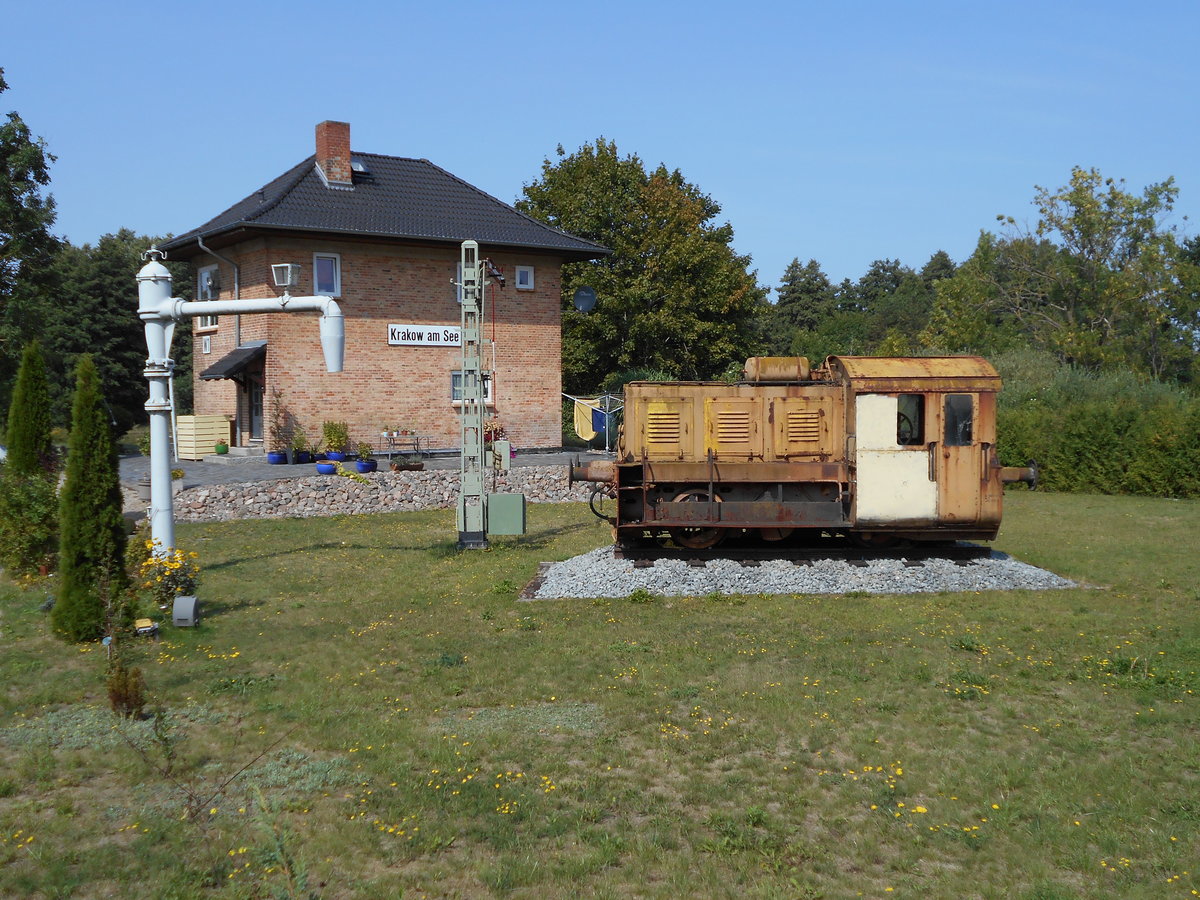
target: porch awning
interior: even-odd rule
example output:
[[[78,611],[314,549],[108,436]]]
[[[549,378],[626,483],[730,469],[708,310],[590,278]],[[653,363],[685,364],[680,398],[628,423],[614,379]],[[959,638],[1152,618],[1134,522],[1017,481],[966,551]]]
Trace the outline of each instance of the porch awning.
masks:
[[[254,363],[266,357],[267,341],[262,340],[247,343],[235,349],[206,369],[200,375],[201,380],[235,379],[246,369]]]

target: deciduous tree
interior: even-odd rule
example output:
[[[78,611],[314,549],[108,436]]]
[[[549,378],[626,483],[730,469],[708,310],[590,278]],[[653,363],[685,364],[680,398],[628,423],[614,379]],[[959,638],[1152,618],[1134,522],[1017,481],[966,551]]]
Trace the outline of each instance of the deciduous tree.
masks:
[[[565,389],[573,393],[595,390],[610,373],[639,367],[663,370],[680,379],[713,378],[758,348],[766,293],[747,269],[751,260],[732,249],[733,229],[728,223],[716,223],[721,207],[677,171],[661,166],[649,173],[637,155],[621,157],[614,142],[600,138],[569,155],[559,146],[556,161],[544,160],[540,179],[526,185],[517,208],[541,220],[612,249],[612,255],[602,260],[567,264],[563,269],[563,372]],[[570,305],[575,288],[585,284],[594,287],[600,300],[592,313],[579,313]]]
[[[49,292],[51,264],[58,241],[49,233],[55,218],[54,199],[43,191],[50,182],[49,165],[54,159],[41,139],[35,139],[16,111],[7,113],[7,121],[0,125],[0,409],[8,409],[12,380],[19,363],[20,349],[42,329],[41,315]],[[8,88],[0,67],[0,95]]]
[[[966,332],[1000,322],[1037,347],[1050,350],[1061,360],[1090,368],[1123,366],[1160,378],[1188,379],[1196,352],[1200,310],[1197,299],[1200,272],[1181,247],[1175,227],[1165,223],[1178,194],[1173,178],[1147,187],[1139,195],[1126,190],[1123,181],[1103,177],[1097,170],[1075,167],[1067,185],[1053,190],[1037,186],[1034,201],[1040,215],[1033,229],[1020,228],[1012,217],[999,217],[1009,232],[1001,237],[984,233],[973,257],[954,277],[937,283],[938,306],[925,340],[954,348],[956,344],[982,339]]]

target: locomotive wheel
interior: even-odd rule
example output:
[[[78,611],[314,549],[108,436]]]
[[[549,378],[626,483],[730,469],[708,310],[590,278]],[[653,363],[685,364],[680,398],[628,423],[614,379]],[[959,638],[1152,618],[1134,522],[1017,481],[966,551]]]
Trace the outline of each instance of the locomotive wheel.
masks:
[[[707,549],[715,546],[722,541],[725,536],[725,529],[713,527],[678,527],[669,529],[672,540],[681,547],[692,549]],[[709,497],[706,491],[696,490],[689,490],[675,496],[672,502],[709,502]],[[717,502],[721,502],[721,498],[718,494],[713,499]]]
[[[885,550],[894,548],[900,544],[900,538],[893,535],[873,532],[852,532],[849,536],[851,542],[858,547],[870,550]]]
[[[763,528],[759,529],[759,535],[764,541],[775,542],[783,540],[790,536],[796,529],[789,527],[771,527],[769,528]]]

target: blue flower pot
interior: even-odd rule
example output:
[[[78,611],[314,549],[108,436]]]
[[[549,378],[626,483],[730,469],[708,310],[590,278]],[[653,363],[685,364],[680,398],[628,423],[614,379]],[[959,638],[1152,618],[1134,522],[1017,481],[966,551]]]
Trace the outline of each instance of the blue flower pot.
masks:
[[[335,461],[344,461],[346,457],[345,453],[341,451],[326,451],[326,458]]]
[[[372,458],[370,459],[358,459],[355,464],[357,471],[363,474],[377,471],[378,463],[376,459]]]
[[[287,460],[287,455],[286,451],[268,451],[266,455],[268,464],[277,465],[286,464]]]
[[[336,465],[332,462],[316,462],[316,469],[318,474],[327,475],[331,475],[336,474]]]

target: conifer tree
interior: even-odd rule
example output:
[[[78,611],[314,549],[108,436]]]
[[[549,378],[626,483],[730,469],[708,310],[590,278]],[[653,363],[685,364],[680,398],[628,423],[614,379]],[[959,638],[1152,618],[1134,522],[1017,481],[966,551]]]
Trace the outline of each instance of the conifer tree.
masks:
[[[25,347],[9,410],[6,441],[8,474],[21,476],[47,473],[53,470],[53,455],[51,439],[51,415],[47,373],[40,345],[36,340]]]
[[[78,363],[66,473],[60,504],[60,591],[52,613],[52,624],[57,634],[70,641],[96,640],[103,633],[108,610],[126,596],[128,584],[123,562],[126,541],[116,452],[97,372],[90,355],[83,355]]]
[[[53,564],[58,532],[55,473],[51,437],[50,400],[44,361],[39,345],[32,341],[24,351],[9,411],[7,434],[7,457],[0,482],[0,564],[14,575],[31,575]]]

